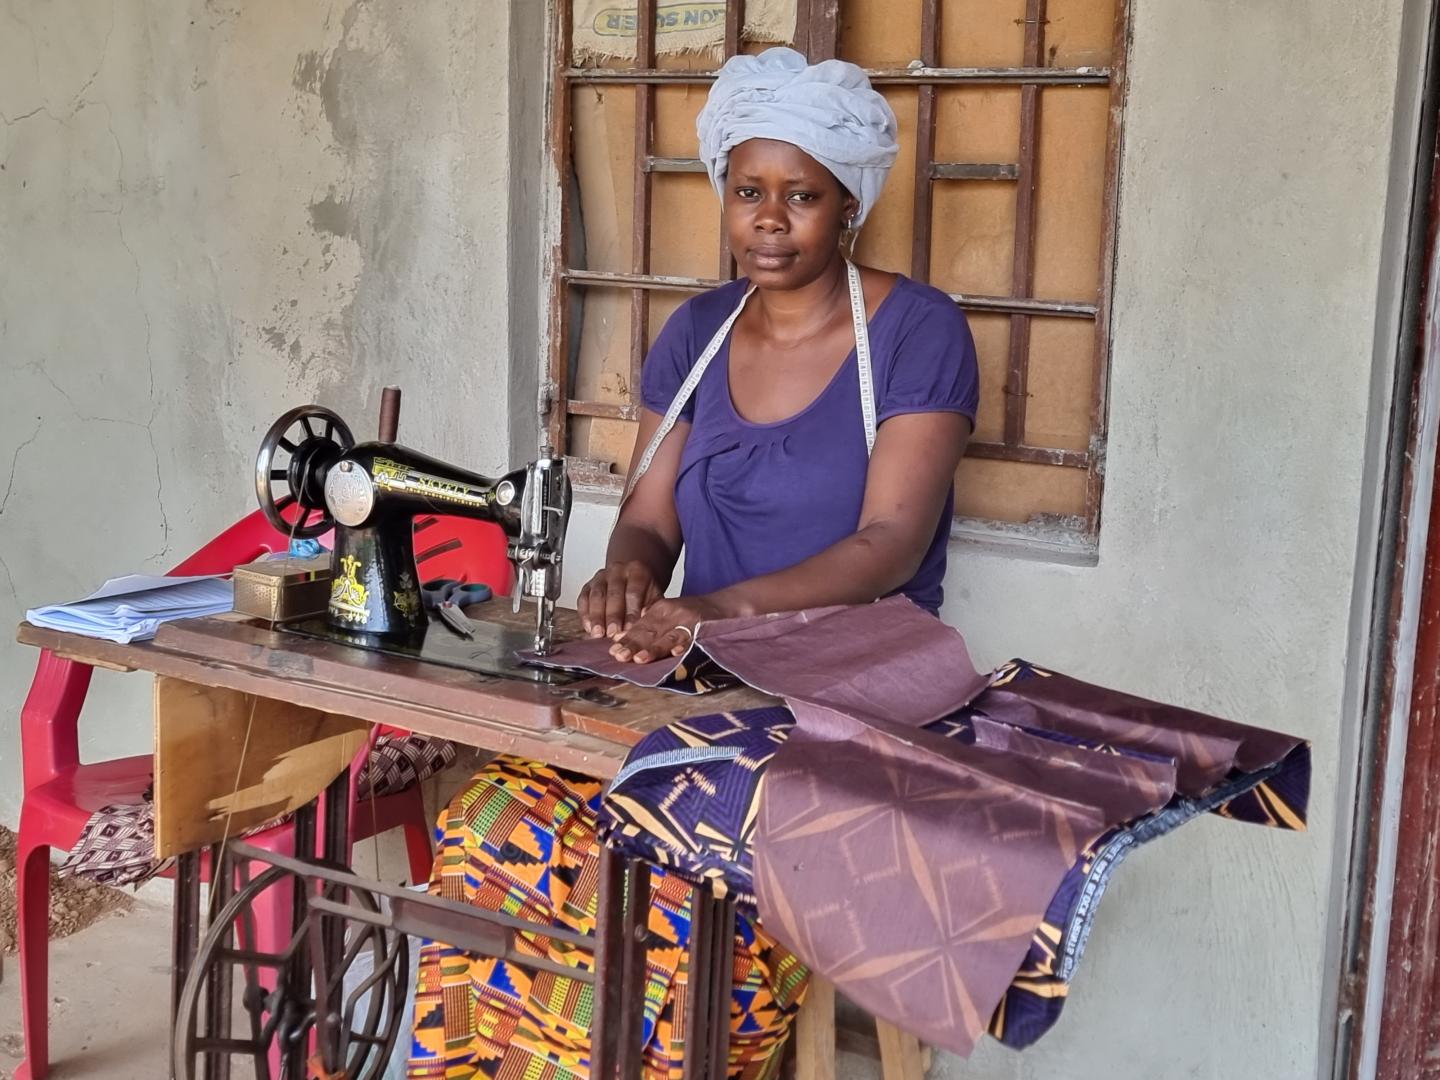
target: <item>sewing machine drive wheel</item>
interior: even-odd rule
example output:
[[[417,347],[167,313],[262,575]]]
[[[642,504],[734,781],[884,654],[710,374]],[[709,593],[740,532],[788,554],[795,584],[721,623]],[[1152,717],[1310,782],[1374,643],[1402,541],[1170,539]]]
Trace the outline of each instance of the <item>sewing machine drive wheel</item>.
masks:
[[[314,1075],[306,1063],[324,1056],[332,1065],[318,1075],[374,1080],[382,1078],[400,1033],[410,975],[408,937],[384,926],[385,917],[374,893],[333,883],[313,883],[280,867],[271,867],[241,885],[209,925],[198,946],[179,998],[172,1040],[172,1076],[177,1080],[226,1075],[237,1059],[243,1071],[259,1080],[295,1080]],[[312,900],[338,901],[365,913],[361,922],[311,909],[287,941],[267,942],[255,916],[256,902],[263,894],[288,909],[296,889]]]
[[[256,492],[260,507],[271,524],[278,530],[294,538],[316,538],[329,531],[335,523],[327,508],[324,492],[325,476],[330,466],[355,444],[354,436],[343,420],[331,410],[312,404],[293,409],[281,416],[264,436],[256,461]],[[298,504],[293,520],[287,520],[285,513]]]

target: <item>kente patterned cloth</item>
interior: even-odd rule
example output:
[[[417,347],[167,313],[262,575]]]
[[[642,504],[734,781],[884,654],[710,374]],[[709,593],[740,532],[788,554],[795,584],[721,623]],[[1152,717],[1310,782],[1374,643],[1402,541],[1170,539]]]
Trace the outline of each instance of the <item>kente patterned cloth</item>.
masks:
[[[901,596],[871,604],[700,624],[692,647],[754,687],[785,698],[797,723],[770,762],[753,821],[753,890],[765,928],[865,1009],[955,1053],[968,1054],[1001,1005],[1053,900],[1074,866],[1114,828],[1161,810],[1175,797],[1201,799],[1231,772],[1275,766],[1301,744],[1299,740],[1126,695],[1052,673],[1020,681],[1017,670],[982,678],[975,672],[960,636]],[[929,726],[973,702],[984,689],[995,701],[972,717],[973,740],[950,739]],[[565,665],[564,648],[551,662]]]
[[[439,848],[430,892],[536,923],[537,934],[517,936],[518,951],[579,970],[591,970],[593,953],[545,938],[541,928],[555,926],[593,935],[596,921],[599,853],[595,824],[602,783],[553,768],[503,757],[489,763],[443,813],[437,829]],[[588,1080],[592,989],[560,975],[530,972],[505,960],[472,955],[428,940],[421,948],[412,1046],[407,1075],[412,1080],[491,1078],[495,1080]],[[729,1076],[735,1080],[770,1080],[778,1069],[781,1049],[808,982],[808,973],[788,950],[772,942],[747,914],[738,918],[733,960]],[[687,990],[691,884],[659,869],[652,873],[643,1013],[644,1073],[647,1080],[679,1080],[683,1073],[683,1004]]]
[[[74,848],[68,852],[58,872],[61,877],[78,876],[113,887],[139,884],[166,871],[173,861],[155,859],[154,810],[151,791],[147,790],[141,803],[107,805],[91,813]],[[358,799],[380,797],[395,794],[438,773],[456,758],[456,749],[450,741],[420,734],[384,734],[376,739],[357,784]],[[241,836],[255,835],[288,819],[281,817],[246,830]]]
[[[603,840],[628,855],[648,860],[692,881],[711,883],[718,895],[733,894],[744,912],[755,911],[753,856],[761,786],[771,758],[791,734],[795,720],[787,709],[779,707],[689,718],[653,733],[636,746],[601,803],[600,824]],[[1110,829],[1079,854],[1032,933],[1027,952],[988,1024],[990,1035],[1018,1050],[1034,1043],[1059,1020],[1071,979],[1081,960],[1095,913],[1112,873],[1137,846],[1164,835],[1204,812],[1281,829],[1303,829],[1309,782],[1309,749],[1300,745],[1279,764],[1254,772],[1236,771],[1203,799],[1173,798],[1162,810]],[[929,725],[929,730],[963,743],[975,741],[975,721],[995,693],[992,689],[958,713]],[[997,671],[998,684],[1008,686],[1054,675],[1018,659]],[[1096,743],[1101,752],[1118,752]]]

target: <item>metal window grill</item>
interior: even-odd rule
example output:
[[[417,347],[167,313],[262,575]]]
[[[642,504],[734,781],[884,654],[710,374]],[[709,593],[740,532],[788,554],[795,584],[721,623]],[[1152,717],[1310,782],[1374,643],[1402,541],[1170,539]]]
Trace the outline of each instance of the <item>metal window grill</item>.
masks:
[[[1010,324],[1002,438],[998,441],[970,441],[968,456],[1086,471],[1083,536],[1092,542],[1098,533],[1105,444],[1110,299],[1116,223],[1116,192],[1130,0],[1116,0],[1110,64],[1099,67],[1058,67],[1046,65],[1047,0],[1025,0],[1023,60],[1019,67],[939,67],[942,0],[920,0],[920,62],[904,68],[866,68],[873,84],[917,89],[913,237],[909,276],[919,281],[930,281],[936,185],[957,181],[980,181],[1016,185],[1013,260],[1009,295],[949,294],[964,311],[1008,316]],[[698,158],[658,156],[653,152],[657,87],[712,82],[716,72],[668,69],[656,66],[656,0],[636,0],[635,60],[629,67],[584,67],[574,64],[572,45],[573,0],[552,0],[553,85],[550,100],[550,153],[562,186],[573,178],[572,94],[579,86],[633,86],[635,119],[633,155],[633,239],[628,273],[569,266],[574,195],[562,199],[552,255],[546,424],[552,444],[566,449],[571,417],[634,421],[640,416],[636,390],[650,337],[649,292],[701,292],[733,279],[735,267],[721,229],[716,278],[652,274],[652,179],[656,174],[704,172]],[[1108,95],[1099,278],[1095,301],[1034,296],[1038,152],[1043,93],[1046,87],[1084,87]],[[1031,327],[1035,318],[1088,320],[1095,325],[1087,449],[1035,445],[1026,439]],[[586,400],[571,396],[572,290],[601,288],[631,292],[628,402]],[[936,161],[937,93],[942,87],[1001,85],[1020,88],[1018,155],[1014,162]],[[812,61],[836,57],[840,41],[840,0],[799,0],[794,46]],[[582,488],[616,491],[622,480],[609,463],[572,454],[573,473]],[[723,51],[727,58],[741,50],[746,0],[726,0]]]

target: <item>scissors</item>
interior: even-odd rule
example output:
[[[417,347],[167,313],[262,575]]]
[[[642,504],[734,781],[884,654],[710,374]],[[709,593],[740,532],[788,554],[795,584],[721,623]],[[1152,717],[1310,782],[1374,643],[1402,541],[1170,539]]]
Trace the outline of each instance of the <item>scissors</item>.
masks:
[[[436,610],[446,603],[462,608],[489,600],[493,594],[490,587],[482,583],[464,583],[455,579],[441,578],[421,585],[422,603],[426,610]]]
[[[473,639],[475,631],[474,625],[464,614],[462,608],[487,601],[494,595],[489,586],[482,583],[463,583],[454,579],[442,578],[423,584],[421,588],[422,602],[425,609],[437,612],[447,626],[462,637]]]

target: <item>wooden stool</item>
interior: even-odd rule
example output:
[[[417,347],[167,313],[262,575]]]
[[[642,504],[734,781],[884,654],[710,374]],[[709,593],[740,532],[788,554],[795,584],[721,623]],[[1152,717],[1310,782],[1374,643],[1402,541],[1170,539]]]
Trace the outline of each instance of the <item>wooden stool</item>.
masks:
[[[882,1020],[875,1019],[875,1036],[846,1027],[838,1027],[836,1021],[836,995],[833,985],[813,975],[806,1000],[796,1020],[795,1045],[795,1080],[836,1080],[836,1050],[841,1049],[872,1057],[878,1056],[882,1066],[883,1080],[923,1080],[931,1062],[931,1049],[922,1046],[917,1038]]]

